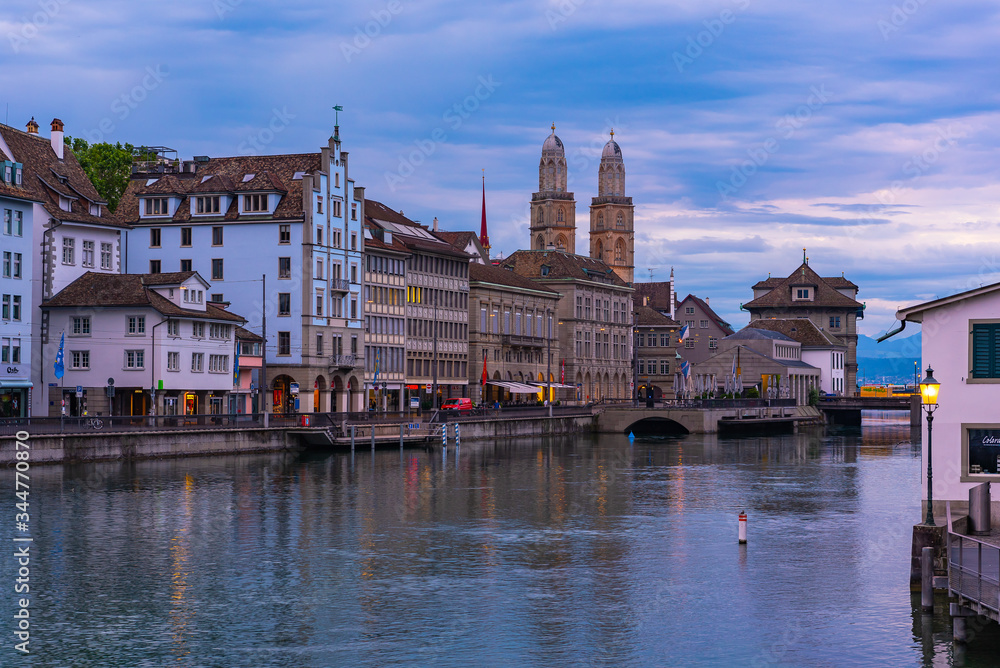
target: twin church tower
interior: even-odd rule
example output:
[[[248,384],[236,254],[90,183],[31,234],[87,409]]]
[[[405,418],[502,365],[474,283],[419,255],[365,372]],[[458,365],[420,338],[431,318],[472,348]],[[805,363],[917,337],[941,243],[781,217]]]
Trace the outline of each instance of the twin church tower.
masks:
[[[634,207],[631,197],[625,196],[625,169],[620,147],[614,140],[613,129],[610,140],[604,146],[598,172],[598,196],[593,198],[590,208],[590,257],[604,261],[624,281],[631,284],[634,278]],[[567,191],[567,166],[564,145],[555,132],[555,124],[543,144],[539,170],[539,192],[532,194],[530,231],[532,250],[554,249],[576,254],[575,239],[576,230],[574,194]]]

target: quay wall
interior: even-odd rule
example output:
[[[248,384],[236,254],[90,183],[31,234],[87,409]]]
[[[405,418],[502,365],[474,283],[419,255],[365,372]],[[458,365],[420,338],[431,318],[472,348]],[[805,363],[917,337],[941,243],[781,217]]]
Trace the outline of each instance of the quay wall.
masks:
[[[475,420],[463,420],[458,422],[462,441],[486,440],[535,436],[562,435],[595,431],[595,418],[591,416],[568,416],[564,417],[554,416],[551,420],[546,416],[541,417],[507,418]],[[453,423],[448,423],[449,442],[453,442],[454,434]],[[441,443],[432,443],[433,446]]]

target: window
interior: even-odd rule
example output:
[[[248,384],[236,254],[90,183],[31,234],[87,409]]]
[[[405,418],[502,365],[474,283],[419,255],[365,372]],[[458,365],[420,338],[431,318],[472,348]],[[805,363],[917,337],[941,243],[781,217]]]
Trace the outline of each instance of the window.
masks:
[[[316,333],[316,355],[319,356],[323,355],[323,333]]]
[[[84,240],[82,243],[82,249],[81,266],[86,267],[93,268],[95,259],[94,246],[95,246],[94,241]]]
[[[145,316],[129,316],[127,319],[127,333],[130,335],[144,335],[145,331]]]
[[[193,372],[202,372],[203,370],[204,353],[192,353],[191,370]]]
[[[174,337],[179,337],[179,320],[168,320],[167,325],[167,335]]]
[[[213,354],[209,356],[209,373],[224,373],[228,372],[228,355],[223,355]]]
[[[357,266],[356,262],[351,264],[350,281],[352,283],[358,283],[358,277]]]
[[[75,244],[75,239],[71,238],[64,238],[62,245],[62,264],[71,265],[75,264],[74,252]]]
[[[204,338],[205,335],[204,330],[204,322],[192,322],[192,338]]]
[[[101,269],[108,270],[112,269],[112,243],[102,242],[101,245]]]
[[[210,296],[209,301],[213,303],[221,303],[225,302],[223,293],[211,293]]]
[[[167,361],[166,365],[168,371],[179,371],[179,366],[180,352],[167,352]]]
[[[90,366],[89,361],[89,351],[71,351],[71,369],[89,369]]]
[[[323,279],[323,273],[324,275],[323,266],[323,258],[316,258],[316,267],[315,278],[319,279]]]
[[[350,305],[350,319],[357,319],[357,298],[352,295]]]
[[[279,244],[290,244],[291,241],[290,236],[290,224],[280,224],[279,227]]]
[[[357,250],[357,233],[355,232],[351,232],[351,250]]]
[[[231,333],[231,325],[216,323],[211,323],[209,331],[209,336],[211,339],[222,340],[229,340]]]
[[[277,355],[287,356],[291,354],[290,331],[279,331],[277,341]]]
[[[180,259],[180,272],[187,272],[192,271],[192,259]]]
[[[670,361],[665,359],[660,361],[660,375],[668,375],[670,372]]]
[[[72,317],[72,326],[71,330],[73,335],[82,336],[89,336],[91,333],[91,317]]]
[[[316,292],[315,299],[316,307],[315,312],[316,316],[323,316],[323,311],[324,295],[322,290],[319,288]]]
[[[316,213],[323,214],[323,199],[322,195],[316,195]]]
[[[223,227],[217,226],[212,228],[212,246],[223,246]]]
[[[278,279],[291,279],[291,257],[279,257],[278,260],[279,267],[278,268]]]
[[[316,243],[322,246],[323,242],[323,227],[316,227]]]
[[[3,230],[4,235],[12,235],[12,210],[8,209],[4,209]]]
[[[829,327],[832,329],[840,329],[840,316],[831,316],[829,319]]]
[[[219,258],[214,258],[216,259],[212,259],[212,280],[224,280],[223,269],[223,259]]]
[[[3,278],[11,278],[12,255],[12,251],[3,251]]]
[[[351,208],[351,219],[356,221],[357,219],[358,221],[358,207],[357,203],[352,203]]]
[[[5,293],[2,297],[2,312],[0,312],[0,316],[5,320],[10,320],[10,311],[11,295]]]
[[[139,370],[144,368],[144,350],[125,350],[125,369]]]
[[[200,196],[196,198],[196,214],[216,214],[220,213],[220,196],[216,195],[212,196]]]
[[[188,227],[181,227],[180,230],[180,238],[181,236],[180,245],[183,247],[188,247],[192,245],[192,228]]]
[[[266,212],[269,210],[268,203],[268,194],[249,194],[243,196],[243,212]]]
[[[149,273],[154,274],[161,273],[161,260],[150,260],[149,265]]]
[[[809,300],[811,297],[811,292],[809,288],[796,288],[795,291],[797,300]]]
[[[686,349],[692,349],[695,347],[695,343],[693,339],[689,337],[689,338],[685,339],[684,343]]]
[[[291,316],[291,309],[290,305],[291,301],[291,293],[278,293],[278,316]]]
[[[717,349],[718,345],[718,341],[717,337],[711,336],[709,338],[709,349]]]
[[[971,360],[971,376],[970,380],[1000,378],[1000,323],[972,323],[970,352]]]
[[[699,325],[701,329],[707,329],[709,326],[709,321],[706,319],[702,319],[704,320],[700,320],[700,324]]]
[[[168,215],[168,198],[145,198],[145,215],[150,216],[161,216]]]
[[[15,321],[21,321],[21,295],[12,295],[12,304],[11,319]]]
[[[161,247],[161,228],[150,228],[150,247]]]
[[[685,308],[685,312],[687,315],[691,315],[695,313],[695,309],[693,306],[689,306]]]
[[[332,200],[332,218],[340,218],[342,215],[342,202],[339,200]]]

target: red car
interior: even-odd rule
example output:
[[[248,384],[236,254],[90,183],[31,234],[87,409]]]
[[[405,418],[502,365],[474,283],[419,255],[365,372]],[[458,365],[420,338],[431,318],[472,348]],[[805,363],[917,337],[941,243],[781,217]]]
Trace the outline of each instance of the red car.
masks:
[[[474,407],[470,398],[452,398],[454,399],[449,399],[444,402],[441,408],[443,410],[447,410],[467,412],[471,411]]]

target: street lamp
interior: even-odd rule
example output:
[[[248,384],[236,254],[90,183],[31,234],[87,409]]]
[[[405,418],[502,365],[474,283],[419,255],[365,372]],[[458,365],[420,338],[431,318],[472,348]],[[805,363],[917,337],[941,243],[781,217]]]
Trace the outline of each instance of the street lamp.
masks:
[[[933,510],[932,477],[932,430],[933,414],[937,407],[937,400],[940,384],[933,376],[933,369],[928,365],[925,378],[920,383],[920,387],[922,402],[922,407],[927,413],[928,434],[927,449],[927,510],[925,522],[928,526],[934,526]]]

